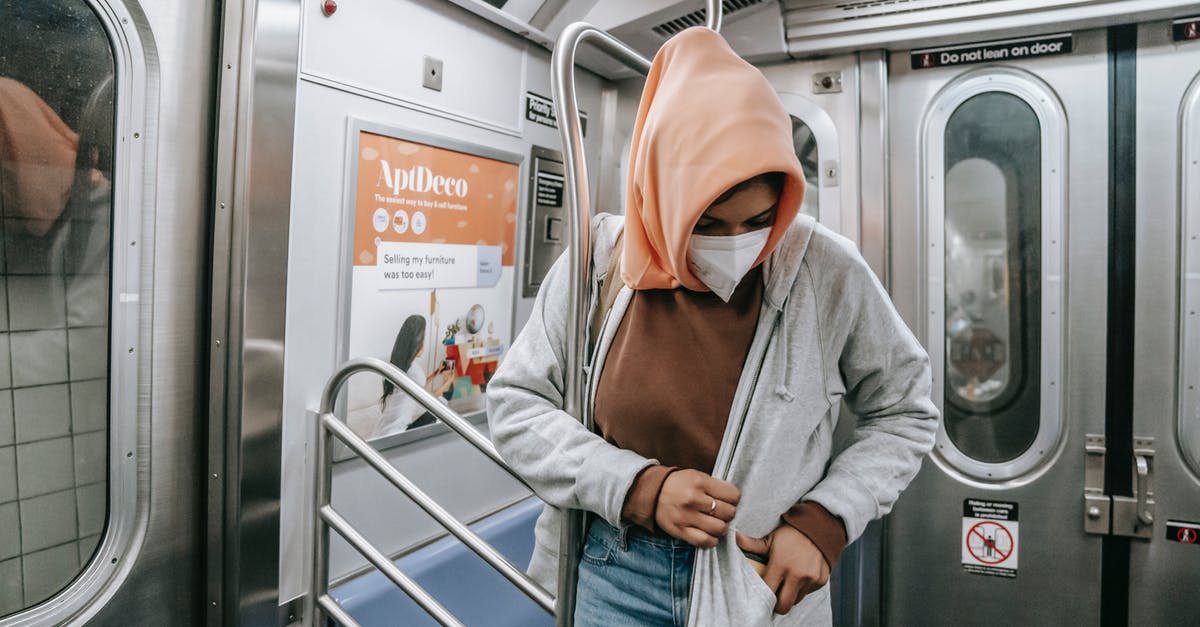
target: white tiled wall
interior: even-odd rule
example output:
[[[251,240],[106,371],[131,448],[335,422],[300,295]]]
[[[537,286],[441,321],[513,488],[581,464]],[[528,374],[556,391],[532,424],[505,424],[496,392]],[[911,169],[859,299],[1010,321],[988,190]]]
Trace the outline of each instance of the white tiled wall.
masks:
[[[5,219],[0,237],[0,617],[46,600],[69,583],[92,557],[105,525],[107,505],[108,391],[107,264],[102,261],[79,269],[93,274],[65,274],[53,242],[11,232],[12,222]]]
[[[17,445],[17,465],[19,498],[25,499],[74,487],[74,456],[72,452],[72,438],[68,436],[54,439]]]
[[[24,580],[24,593],[27,605],[31,605],[47,598],[63,588],[72,580],[79,570],[78,551],[78,542],[69,542],[45,550],[22,554],[22,572]]]
[[[8,389],[0,390],[0,447],[12,446],[15,442],[15,431],[13,417],[12,395]],[[0,491],[0,495],[4,494]]]
[[[16,500],[18,495],[17,490],[16,469],[15,462],[15,447],[11,446],[0,447],[0,503],[8,503]],[[4,547],[2,542],[0,542],[0,555],[3,554]]]
[[[67,334],[65,328],[40,331],[14,332],[9,334],[12,369],[12,382],[15,387],[32,386],[68,381]]]
[[[19,510],[16,501],[0,505],[0,560],[20,556],[19,517]]]
[[[67,384],[58,384],[16,389],[11,393],[15,417],[16,442],[21,443],[66,436],[71,432],[70,402]]]

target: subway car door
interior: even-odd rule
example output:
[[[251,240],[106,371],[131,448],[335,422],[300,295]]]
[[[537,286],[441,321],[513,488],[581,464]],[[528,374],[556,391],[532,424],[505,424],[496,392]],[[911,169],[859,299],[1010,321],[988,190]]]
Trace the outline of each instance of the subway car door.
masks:
[[[1134,326],[1132,417],[1133,450],[1124,453],[1133,470],[1120,473],[1128,482],[1121,491],[1138,506],[1137,494],[1148,494],[1141,512],[1150,522],[1113,519],[1113,531],[1129,534],[1128,615],[1130,624],[1161,625],[1195,624],[1200,617],[1200,596],[1195,591],[1200,578],[1200,412],[1200,17],[1138,25],[1136,50],[1137,162],[1136,320]],[[1115,463],[1114,433],[1108,432],[1108,463]]]
[[[854,155],[857,91],[855,58],[849,54],[821,59],[764,66],[760,68],[774,86],[792,121],[794,147],[805,174],[807,186],[802,212],[812,216],[828,228],[852,238],[858,236],[857,216],[842,208],[856,206],[856,160],[845,157]]]
[[[896,305],[931,354],[934,399],[944,414],[934,451],[886,523],[883,620],[891,625],[1096,625],[1101,619],[1103,536],[1084,531],[1084,486],[1103,488],[1103,473],[1088,472],[1086,449],[1099,447],[1088,435],[1105,433],[1109,223],[1109,32],[1092,30],[979,46],[893,52],[889,71],[892,286]]]

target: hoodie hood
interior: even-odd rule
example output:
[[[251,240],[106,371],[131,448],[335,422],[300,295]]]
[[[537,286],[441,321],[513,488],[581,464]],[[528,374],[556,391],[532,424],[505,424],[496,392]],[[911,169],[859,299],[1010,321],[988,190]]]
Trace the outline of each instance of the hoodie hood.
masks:
[[[716,198],[738,183],[763,173],[780,171],[786,174],[772,231],[755,265],[767,258],[783,238],[802,205],[805,181],[792,144],[791,120],[771,85],[760,71],[739,57],[719,34],[703,26],[685,30],[665,43],[654,58],[643,92],[633,132],[628,172],[625,237],[622,261],[622,280],[632,289],[672,289],[682,286],[695,291],[710,291],[687,267],[688,244],[696,222]]]
[[[78,137],[39,96],[23,84],[0,76],[0,203],[6,218],[22,218],[27,231],[40,236],[48,232],[65,208],[74,182]]]

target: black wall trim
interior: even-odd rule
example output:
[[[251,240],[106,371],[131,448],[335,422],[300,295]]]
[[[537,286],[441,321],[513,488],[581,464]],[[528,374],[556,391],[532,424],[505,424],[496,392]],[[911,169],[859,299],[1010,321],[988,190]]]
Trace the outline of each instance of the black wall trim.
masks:
[[[1136,76],[1137,24],[1112,27],[1108,30],[1109,52],[1109,255],[1108,259],[1106,401],[1106,437],[1107,449],[1105,475],[1106,494],[1115,495],[1132,495],[1133,386],[1135,241],[1136,231]],[[1103,540],[1101,615],[1104,626],[1128,626],[1129,562],[1129,538],[1108,536]]]

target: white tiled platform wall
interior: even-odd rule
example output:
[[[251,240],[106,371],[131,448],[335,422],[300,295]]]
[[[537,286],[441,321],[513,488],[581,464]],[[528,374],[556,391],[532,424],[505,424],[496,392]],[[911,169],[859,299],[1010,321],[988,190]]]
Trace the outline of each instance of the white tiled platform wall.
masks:
[[[105,525],[107,501],[108,343],[107,313],[108,281],[107,261],[79,265],[68,275],[63,259],[86,251],[61,251],[67,238],[40,238],[26,234],[21,226],[5,219],[0,245],[3,267],[0,273],[0,617],[45,600],[69,583],[90,560]]]

